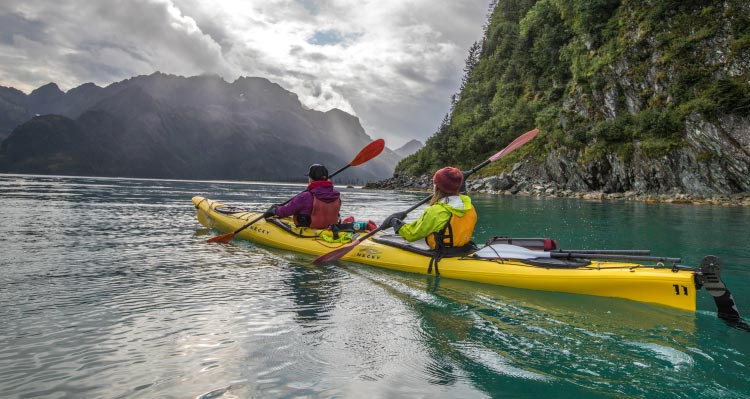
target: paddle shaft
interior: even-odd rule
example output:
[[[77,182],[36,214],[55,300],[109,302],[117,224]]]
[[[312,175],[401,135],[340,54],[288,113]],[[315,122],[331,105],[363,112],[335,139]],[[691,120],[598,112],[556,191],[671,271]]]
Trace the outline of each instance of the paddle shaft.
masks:
[[[522,259],[545,258],[571,259],[576,258],[639,261],[648,261],[668,263],[676,263],[682,260],[679,258],[646,256],[630,255],[622,253],[617,253],[618,250],[593,250],[601,253],[589,252],[570,252],[552,251],[532,250],[521,246],[510,244],[494,244],[486,247],[491,249],[498,257],[506,259]],[[638,252],[643,250],[634,250]]]
[[[587,258],[591,259],[614,260],[646,261],[676,263],[681,262],[681,258],[665,257],[644,256],[613,254],[580,253],[568,252],[563,253],[559,252],[550,252],[550,257],[566,259],[571,258]]]
[[[600,249],[592,250],[578,249],[576,250],[554,250],[549,252],[564,253],[591,254],[600,254],[623,255],[650,255],[652,251],[648,250],[608,250]]]

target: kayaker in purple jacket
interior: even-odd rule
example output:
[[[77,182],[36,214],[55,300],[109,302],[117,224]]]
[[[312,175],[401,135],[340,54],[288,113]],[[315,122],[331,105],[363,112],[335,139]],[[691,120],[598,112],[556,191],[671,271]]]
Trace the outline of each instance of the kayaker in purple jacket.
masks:
[[[309,183],[306,191],[299,194],[286,205],[282,206],[273,206],[265,213],[266,217],[276,216],[281,217],[293,216],[296,227],[327,228],[332,224],[338,223],[341,203],[340,198],[340,193],[334,189],[332,182],[328,180],[328,169],[322,164],[312,164],[307,175]]]

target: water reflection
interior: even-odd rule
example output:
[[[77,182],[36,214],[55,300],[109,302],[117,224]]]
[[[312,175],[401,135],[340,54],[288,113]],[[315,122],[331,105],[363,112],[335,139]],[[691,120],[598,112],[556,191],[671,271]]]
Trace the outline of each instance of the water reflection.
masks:
[[[337,300],[340,295],[340,281],[343,272],[333,266],[320,266],[312,264],[309,259],[301,259],[290,263],[292,269],[284,281],[289,288],[289,293],[294,301],[292,309],[295,313],[297,322],[315,332],[324,325],[323,321],[330,319]]]
[[[695,322],[692,313],[608,298],[587,297],[558,293],[543,293],[525,290],[491,286],[455,280],[417,277],[390,271],[372,271],[351,265],[352,272],[361,274],[384,286],[420,316],[422,340],[433,360],[426,364],[425,373],[433,383],[450,385],[462,378],[468,379],[489,395],[525,395],[524,389],[514,390],[512,381],[518,379],[546,382],[545,389],[537,387],[538,393],[554,394],[563,388],[568,394],[585,394],[586,389],[616,389],[621,395],[634,396],[677,389],[658,375],[648,378],[642,375],[643,369],[690,372],[697,361],[693,348],[697,345]],[[629,384],[634,377],[641,382],[637,387]],[[680,378],[675,378],[674,383],[679,385]]]

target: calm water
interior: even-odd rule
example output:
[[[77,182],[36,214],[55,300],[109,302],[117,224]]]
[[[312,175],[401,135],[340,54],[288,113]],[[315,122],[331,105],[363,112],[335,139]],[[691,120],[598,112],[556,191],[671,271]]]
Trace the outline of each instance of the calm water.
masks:
[[[238,206],[261,210],[300,191],[302,186],[229,183],[0,175],[0,238],[0,398],[110,398],[399,397],[418,398],[551,397],[750,398],[750,334],[729,328],[716,318],[712,299],[701,291],[696,314],[621,300],[512,289],[387,271],[351,263],[317,266],[306,256],[235,241],[230,245],[204,243],[215,233],[199,226],[189,199],[202,194]],[[478,242],[494,235],[555,237],[564,248],[652,249],[655,255],[683,257],[683,264],[696,264],[704,254],[722,256],[726,265],[725,277],[746,320],[750,311],[750,209],[721,207],[475,196],[479,215]],[[380,221],[392,211],[406,208],[425,195],[346,189],[343,213]]]

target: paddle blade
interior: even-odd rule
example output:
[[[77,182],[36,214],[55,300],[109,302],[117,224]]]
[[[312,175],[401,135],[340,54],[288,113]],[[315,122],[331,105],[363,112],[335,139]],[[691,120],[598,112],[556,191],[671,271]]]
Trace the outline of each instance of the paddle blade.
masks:
[[[356,155],[349,165],[352,166],[356,166],[364,163],[372,159],[381,153],[385,147],[385,143],[384,139],[377,139],[366,146]]]
[[[236,233],[232,232],[230,233],[224,234],[213,237],[207,240],[207,242],[211,243],[215,243],[217,242],[226,244],[227,243],[231,242],[235,234]]]
[[[523,134],[517,138],[507,146],[493,156],[489,158],[490,162],[493,162],[502,157],[508,154],[524,144],[530,140],[534,137],[539,133],[539,129],[535,129],[530,131]]]
[[[313,261],[315,264],[319,264],[324,263],[336,261],[344,256],[360,243],[360,239],[356,239],[347,245],[332,251],[317,258]]]

